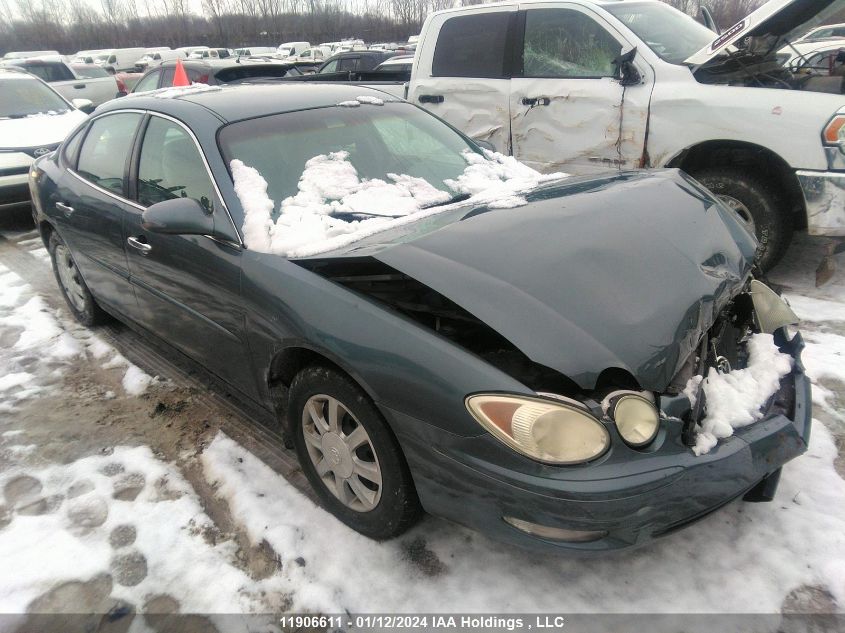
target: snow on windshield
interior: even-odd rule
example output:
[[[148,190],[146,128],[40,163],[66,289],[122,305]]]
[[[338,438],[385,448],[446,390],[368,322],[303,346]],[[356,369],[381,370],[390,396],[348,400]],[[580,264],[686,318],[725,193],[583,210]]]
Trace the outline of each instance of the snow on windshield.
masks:
[[[697,456],[706,454],[722,439],[731,436],[734,430],[751,424],[763,416],[761,408],[779,388],[781,378],[790,372],[792,367],[792,358],[778,350],[771,334],[758,333],[751,336],[748,342],[749,358],[748,366],[723,374],[711,369],[703,385],[706,398],[707,413],[701,424],[693,450]],[[690,380],[685,393],[691,395],[702,380],[700,375]]]
[[[244,210],[243,234],[246,246],[252,250],[291,257],[303,257],[335,249],[378,232],[453,208],[454,204],[446,204],[456,195],[468,194],[471,201],[509,209],[526,203],[519,195],[543,182],[566,177],[563,173],[543,175],[510,157],[484,150],[484,156],[468,150],[462,154],[468,165],[457,179],[444,181],[453,194],[436,188],[424,179],[403,174],[387,174],[388,180],[360,178],[346,151],[319,155],[307,161],[295,195],[286,198],[277,206],[267,193],[268,183],[257,170],[237,159],[230,162],[236,192]]]

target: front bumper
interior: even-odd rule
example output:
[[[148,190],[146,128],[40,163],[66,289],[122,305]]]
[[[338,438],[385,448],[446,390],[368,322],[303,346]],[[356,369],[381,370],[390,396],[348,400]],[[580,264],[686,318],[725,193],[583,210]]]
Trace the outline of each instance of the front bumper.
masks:
[[[840,236],[845,236],[845,173],[801,170],[796,172],[806,205],[808,229],[810,235],[835,237]]]
[[[664,421],[654,449],[599,460],[593,464],[566,468],[520,463],[524,458],[513,457],[510,464],[503,463],[500,443],[489,435],[468,438],[455,436],[394,410],[385,411],[405,452],[422,505],[429,512],[480,531],[497,539],[536,549],[578,552],[602,552],[642,545],[686,526],[764,483],[765,493],[771,493],[782,465],[806,451],[811,425],[810,385],[799,359],[803,343],[799,334],[783,348],[795,358],[793,371],[783,379],[779,392],[770,400],[765,418],[721,441],[710,453],[697,457],[681,441],[681,422]],[[503,521],[506,516],[553,528],[607,533],[593,542],[563,542],[531,536]]]
[[[0,152],[0,211],[26,206],[30,205],[30,195],[28,185],[28,176],[32,158],[23,152],[17,151],[13,152]]]

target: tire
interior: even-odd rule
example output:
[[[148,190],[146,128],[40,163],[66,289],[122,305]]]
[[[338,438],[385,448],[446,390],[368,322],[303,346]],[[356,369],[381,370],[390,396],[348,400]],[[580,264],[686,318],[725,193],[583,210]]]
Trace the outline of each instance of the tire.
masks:
[[[70,310],[78,321],[85,326],[89,327],[101,324],[108,320],[108,316],[97,304],[77,269],[69,249],[58,234],[54,231],[50,234],[49,247],[53,270],[60,290]]]
[[[397,441],[378,410],[364,392],[347,376],[332,368],[315,365],[303,369],[293,380],[290,388],[288,410],[290,430],[301,467],[325,508],[349,527],[372,539],[383,540],[398,536],[414,524],[421,516],[421,508],[408,467]],[[364,430],[367,442],[359,444],[363,437],[358,427]],[[329,411],[335,406],[335,417]],[[333,416],[338,424],[332,424]]]
[[[744,224],[754,232],[759,242],[759,246],[754,261],[761,270],[768,271],[780,260],[788,248],[793,232],[790,212],[779,199],[777,190],[765,180],[753,174],[743,174],[734,169],[722,168],[713,168],[700,171],[693,174],[698,181],[737,212]]]

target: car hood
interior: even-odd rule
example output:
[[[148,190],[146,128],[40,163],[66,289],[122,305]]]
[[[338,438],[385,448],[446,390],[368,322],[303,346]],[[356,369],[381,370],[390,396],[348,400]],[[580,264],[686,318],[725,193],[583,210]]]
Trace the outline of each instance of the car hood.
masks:
[[[525,206],[513,209],[464,208],[459,218],[441,218],[439,226],[429,218],[400,232],[374,237],[332,257],[371,256],[437,291],[497,331],[533,361],[563,373],[587,390],[594,387],[600,374],[609,367],[628,370],[645,389],[663,392],[725,304],[744,287],[757,243],[730,211],[678,170],[631,172],[598,179],[572,179],[532,191]]]
[[[685,60],[686,64],[697,68],[709,62],[729,47],[748,37],[763,38],[771,41],[767,43],[767,48],[774,50],[780,49],[783,43],[796,39],[831,16],[845,8],[845,0],[771,0],[726,30],[705,47]]]
[[[85,113],[74,109],[61,114],[50,115],[46,114],[13,119],[0,118],[0,148],[35,148],[42,146],[54,145],[63,141],[68,134],[80,123],[88,117]]]

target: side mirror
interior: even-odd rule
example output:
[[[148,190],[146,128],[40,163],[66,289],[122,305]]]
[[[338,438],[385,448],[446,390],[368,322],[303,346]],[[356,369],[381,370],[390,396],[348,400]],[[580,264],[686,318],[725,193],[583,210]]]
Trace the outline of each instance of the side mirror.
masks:
[[[142,214],[142,227],[151,232],[165,234],[194,235],[214,235],[214,219],[197,200],[190,198],[174,198],[151,205]]]
[[[641,83],[642,77],[633,62],[636,56],[637,48],[635,47],[621,54],[612,62],[616,68],[616,76],[622,86],[629,86]]]
[[[495,146],[490,142],[486,140],[472,139],[476,145],[482,148],[492,152],[496,152]]]
[[[79,110],[87,114],[91,113],[95,110],[95,106],[91,100],[82,98],[77,98],[72,100],[72,105]]]

